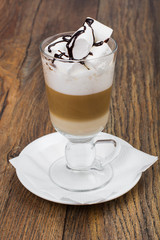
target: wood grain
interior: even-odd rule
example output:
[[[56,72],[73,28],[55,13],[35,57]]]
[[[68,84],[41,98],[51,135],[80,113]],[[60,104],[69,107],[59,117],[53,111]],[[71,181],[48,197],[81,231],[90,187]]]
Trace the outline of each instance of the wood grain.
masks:
[[[72,206],[62,205],[46,201],[32,194],[23,187],[18,180],[15,171],[7,161],[11,158],[17,156],[27,144],[37,138],[53,131],[49,117],[42,70],[38,46],[43,39],[50,35],[65,31],[76,30],[82,23],[87,15],[95,18],[114,29],[113,36],[118,44],[118,52],[115,81],[113,87],[110,120],[105,130],[122,138],[137,148],[152,155],[159,155],[160,115],[160,75],[159,71],[160,61],[160,32],[159,23],[160,1],[156,0],[112,0],[107,1],[103,0],[64,0],[40,0],[28,1],[20,0],[16,1],[0,0],[0,136],[0,239],[4,240],[13,239],[45,239],[64,240],[75,239],[92,240],[96,239],[117,240],[121,239],[154,240],[160,239],[160,189],[159,164],[158,162],[144,173],[140,181],[131,191],[119,198],[106,203],[90,206]]]

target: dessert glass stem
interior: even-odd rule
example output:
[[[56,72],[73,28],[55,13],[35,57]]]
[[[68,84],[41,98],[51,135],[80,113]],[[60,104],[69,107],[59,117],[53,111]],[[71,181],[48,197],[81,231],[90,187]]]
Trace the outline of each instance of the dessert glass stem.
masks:
[[[92,169],[90,168],[100,170],[110,161],[112,161],[112,158],[115,157],[115,153],[118,147],[119,147],[116,141],[112,139],[106,139],[98,140],[94,142],[93,139],[87,142],[77,142],[69,141],[66,146],[65,149],[65,155],[67,167],[72,170],[82,171]],[[96,148],[95,148],[97,144],[104,144],[107,143],[111,143],[113,144],[115,148],[113,152],[112,153],[112,157],[104,159],[103,162],[99,159],[96,158]]]
[[[69,141],[66,146],[65,151],[66,160],[67,166],[68,167],[73,170],[89,170],[92,165],[94,161],[95,157],[95,147],[92,141],[77,143]]]

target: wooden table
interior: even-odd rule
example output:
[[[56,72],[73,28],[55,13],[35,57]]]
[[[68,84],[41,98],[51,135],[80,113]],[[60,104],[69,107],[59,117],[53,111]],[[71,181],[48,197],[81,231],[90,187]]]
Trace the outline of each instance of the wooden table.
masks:
[[[54,131],[49,118],[47,103],[44,86],[44,82],[38,46],[43,39],[50,35],[65,31],[76,30],[83,22],[86,16],[90,16],[113,28],[114,32],[113,36],[119,45],[116,69],[116,77],[113,87],[111,109],[111,114],[108,125],[105,131],[113,134],[127,141],[135,147],[152,155],[159,155],[159,145],[158,136],[160,132],[158,125],[160,117],[160,88],[159,83],[160,79],[159,68],[160,30],[159,26],[160,20],[160,1],[152,0],[125,0],[80,0],[30,0],[12,1],[0,0],[0,181],[0,206],[0,239],[4,240],[15,239],[34,239],[61,240],[79,239],[88,240],[93,239],[108,240],[130,239],[155,240],[160,239],[160,192],[159,163],[148,169],[142,176],[139,182],[131,191],[115,200],[100,204],[88,206],[70,206],[53,203],[42,199],[34,195],[24,188],[17,178],[14,168],[9,164],[8,160],[18,155],[27,144],[39,137]]]

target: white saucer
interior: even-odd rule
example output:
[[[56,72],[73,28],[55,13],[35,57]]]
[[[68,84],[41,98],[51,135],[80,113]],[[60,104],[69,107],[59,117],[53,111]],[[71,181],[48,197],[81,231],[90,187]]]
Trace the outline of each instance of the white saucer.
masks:
[[[27,146],[26,146],[17,159],[15,157],[15,162],[19,159],[22,164],[19,168],[16,168],[17,176],[24,187],[34,194],[42,198],[50,201],[59,203],[63,204],[78,205],[83,205],[94,204],[109,201],[121,196],[126,193],[136,185],[140,178],[142,174],[141,172],[128,172],[128,170],[124,171],[125,167],[123,168],[124,161],[123,156],[123,148],[134,149],[131,145],[119,138],[109,134],[103,133],[98,134],[98,139],[104,139],[110,138],[114,139],[120,143],[122,149],[122,153],[111,164],[113,169],[113,177],[111,181],[104,187],[98,190],[94,190],[89,192],[70,192],[59,187],[52,182],[49,176],[49,168],[52,163],[58,158],[63,156],[65,147],[67,141],[66,138],[58,133],[53,133],[42,137],[34,141]],[[97,151],[100,156],[105,156],[106,152],[108,152],[110,147],[103,143]],[[119,171],[117,165],[121,170]]]

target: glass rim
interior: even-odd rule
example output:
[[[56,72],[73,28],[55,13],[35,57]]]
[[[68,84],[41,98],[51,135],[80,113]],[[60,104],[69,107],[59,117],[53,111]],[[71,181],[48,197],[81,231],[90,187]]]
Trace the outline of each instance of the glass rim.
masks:
[[[89,61],[90,61],[98,59],[104,58],[113,54],[117,51],[118,47],[117,43],[114,39],[110,37],[109,40],[112,40],[115,46],[113,50],[109,53],[99,57],[95,57],[94,59],[94,57],[91,59],[86,59],[86,57],[81,59],[62,59],[54,57],[48,54],[43,50],[42,46],[44,43],[45,42],[50,39],[54,37],[55,39],[61,36],[72,34],[75,32],[73,31],[69,31],[71,32],[64,32],[53,35],[46,38],[40,43],[39,47],[40,51],[45,57],[49,58],[53,58],[57,61],[64,62],[69,62],[74,63],[72,62],[77,62],[84,61],[82,62]]]

